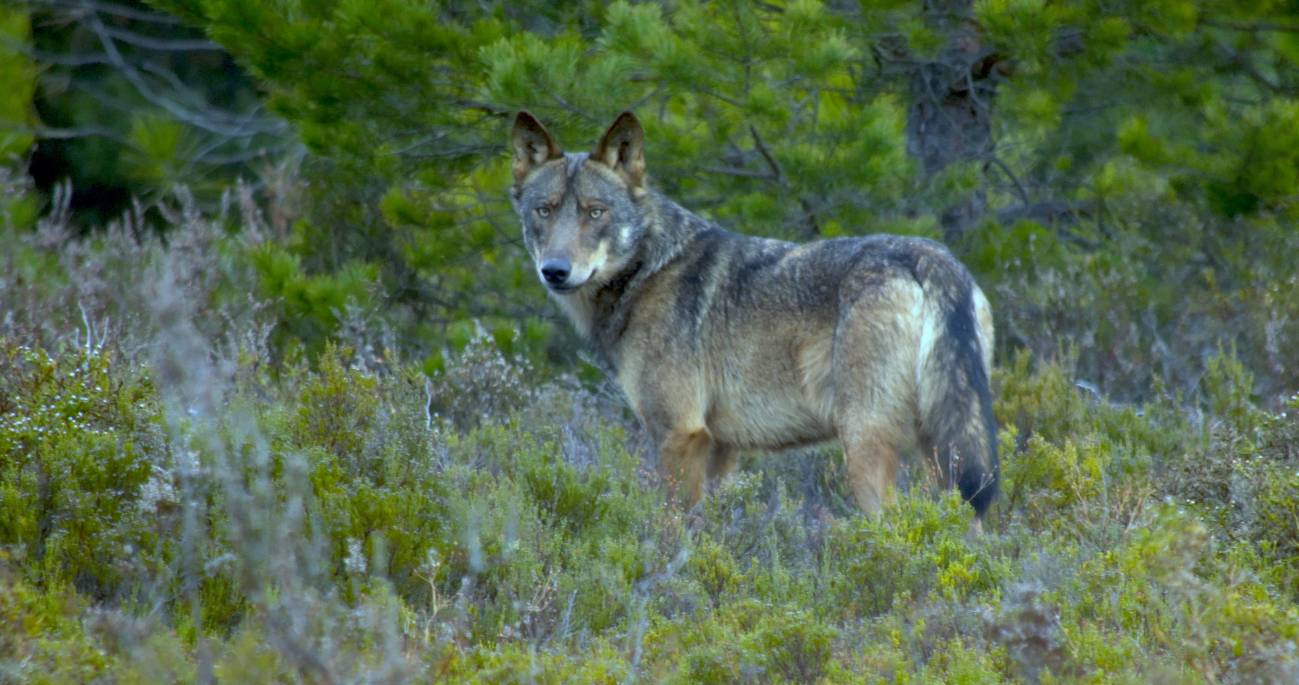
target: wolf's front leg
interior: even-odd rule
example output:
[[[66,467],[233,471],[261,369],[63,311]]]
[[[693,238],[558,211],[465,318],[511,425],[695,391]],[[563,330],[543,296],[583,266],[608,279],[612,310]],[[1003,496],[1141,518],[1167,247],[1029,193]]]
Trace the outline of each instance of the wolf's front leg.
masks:
[[[688,510],[692,508],[701,500],[713,450],[713,439],[706,427],[689,429],[674,428],[667,431],[659,444],[659,460],[660,470],[673,500]]]

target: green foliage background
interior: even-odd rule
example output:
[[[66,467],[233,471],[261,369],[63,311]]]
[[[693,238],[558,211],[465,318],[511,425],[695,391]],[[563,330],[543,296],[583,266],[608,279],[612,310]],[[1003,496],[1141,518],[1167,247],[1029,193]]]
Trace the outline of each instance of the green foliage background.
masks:
[[[0,682],[1291,682],[1299,679],[1299,269],[1299,8],[1288,2],[706,2],[614,3],[184,0],[90,4],[36,0],[0,7],[0,676]],[[619,111],[633,107],[647,126],[650,178],[663,191],[734,230],[800,240],[887,231],[945,239],[992,297],[998,330],[996,393],[1005,486],[982,538],[967,537],[970,512],[918,459],[908,465],[901,502],[878,519],[862,519],[848,503],[836,448],[746,458],[740,475],[687,516],[664,503],[644,437],[534,282],[507,199],[506,129],[518,108],[533,110],[570,150],[585,150]],[[121,49],[121,64],[102,64],[105,36]],[[54,159],[73,184],[44,178]]]
[[[183,17],[226,47],[266,90],[268,107],[290,122],[309,151],[305,204],[261,259],[264,295],[277,299],[292,337],[315,349],[339,326],[340,301],[389,314],[407,340],[428,341],[434,367],[441,343],[476,319],[494,330],[528,320],[526,346],[571,360],[572,338],[555,339],[538,324],[553,319],[519,250],[515,222],[505,200],[504,135],[513,111],[527,107],[549,124],[569,149],[585,149],[619,110],[634,107],[648,124],[650,172],[660,189],[738,231],[799,239],[887,231],[947,238],[995,298],[1004,350],[1025,347],[1047,357],[1078,344],[1080,371],[1091,383],[1126,396],[1142,397],[1156,374],[1192,393],[1206,354],[1229,338],[1272,395],[1296,377],[1283,351],[1295,337],[1295,243],[1299,46],[1292,9],[1284,3],[1134,2],[1130,3],[948,2],[925,9],[914,3],[540,3],[288,2],[159,0],[155,5]],[[945,105],[955,99],[976,112],[966,136],[919,131],[961,111]],[[942,163],[916,163],[927,134],[951,151]],[[969,219],[952,226],[943,213],[973,201]],[[948,69],[937,82],[925,75],[939,66]]]

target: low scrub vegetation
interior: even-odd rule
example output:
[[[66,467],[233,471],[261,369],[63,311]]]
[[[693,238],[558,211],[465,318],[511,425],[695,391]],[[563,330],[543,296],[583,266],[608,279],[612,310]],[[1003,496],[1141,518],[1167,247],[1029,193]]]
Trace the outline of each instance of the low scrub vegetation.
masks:
[[[1299,395],[1263,410],[1253,399],[1254,380],[1226,349],[1213,359],[1194,397],[1154,387],[1144,405],[1115,404],[1075,382],[1072,364],[1016,354],[1000,361],[995,380],[1005,487],[981,537],[968,536],[971,511],[916,459],[905,475],[906,493],[878,519],[862,517],[849,506],[835,447],[747,458],[739,475],[689,514],[665,504],[644,439],[614,392],[597,380],[550,371],[515,354],[510,331],[467,330],[431,363],[404,361],[382,324],[357,310],[339,312],[343,332],[317,355],[275,343],[275,311],[258,300],[258,276],[244,258],[261,250],[257,230],[226,231],[230,221],[256,222],[232,200],[229,217],[205,217],[177,200],[166,241],[137,235],[125,224],[87,241],[52,240],[59,227],[3,235],[0,337],[0,682],[682,682],[1294,682],[1299,673]]]

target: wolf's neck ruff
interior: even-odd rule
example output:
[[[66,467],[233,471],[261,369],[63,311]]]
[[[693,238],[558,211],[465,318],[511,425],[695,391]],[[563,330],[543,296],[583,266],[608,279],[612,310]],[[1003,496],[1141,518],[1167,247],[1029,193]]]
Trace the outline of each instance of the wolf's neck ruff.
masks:
[[[604,363],[611,366],[616,366],[616,361],[611,352],[622,337],[630,320],[631,305],[640,284],[638,280],[646,271],[645,261],[638,260],[631,263],[629,267],[591,295],[589,338]]]
[[[658,193],[650,193],[643,201],[647,205],[644,216],[643,238],[637,255],[625,269],[600,288],[588,294],[578,293],[567,297],[589,297],[589,322],[574,322],[581,330],[585,325],[590,340],[605,362],[616,368],[618,362],[616,348],[626,330],[637,297],[648,282],[666,267],[687,252],[700,233],[716,226]],[[576,317],[578,308],[569,308],[570,314]]]

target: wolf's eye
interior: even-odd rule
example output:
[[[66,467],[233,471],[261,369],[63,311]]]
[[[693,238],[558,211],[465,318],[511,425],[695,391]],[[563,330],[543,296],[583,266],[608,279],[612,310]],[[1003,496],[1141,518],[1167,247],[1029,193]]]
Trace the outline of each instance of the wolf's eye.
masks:
[[[545,218],[549,216],[551,212],[551,207],[543,205],[536,208],[536,212],[540,217]]]
[[[604,214],[605,210],[602,208],[597,207],[595,208],[591,208],[588,212],[589,217],[592,219],[598,219]]]

